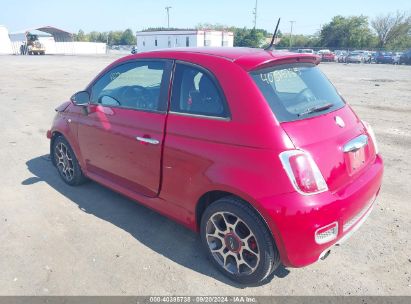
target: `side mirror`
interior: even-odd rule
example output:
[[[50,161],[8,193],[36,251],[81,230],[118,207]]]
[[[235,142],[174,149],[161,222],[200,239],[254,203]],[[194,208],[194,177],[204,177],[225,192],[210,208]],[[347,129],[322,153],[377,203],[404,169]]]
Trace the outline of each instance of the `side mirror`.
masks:
[[[90,94],[86,91],[82,91],[75,93],[70,100],[76,105],[81,106],[85,106],[89,104],[90,100]]]

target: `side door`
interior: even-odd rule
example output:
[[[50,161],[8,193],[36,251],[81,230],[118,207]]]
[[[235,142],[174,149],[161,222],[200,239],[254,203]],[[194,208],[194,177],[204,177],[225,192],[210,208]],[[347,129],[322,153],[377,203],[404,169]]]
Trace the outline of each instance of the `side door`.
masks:
[[[87,114],[80,119],[78,127],[78,142],[89,174],[102,178],[110,183],[153,198],[158,195],[160,185],[162,146],[164,134],[170,77],[173,62],[168,60],[152,59],[148,60],[134,60],[119,64],[102,75],[91,87],[91,100]]]
[[[163,178],[162,198],[180,205],[188,209],[192,208],[190,204],[204,188],[212,183],[214,178],[211,174],[217,174],[215,163],[221,164],[223,159],[236,158],[237,146],[231,145],[227,142],[228,134],[237,135],[232,131],[222,131],[230,129],[231,117],[227,101],[218,81],[211,71],[197,65],[176,60],[169,114],[167,120],[167,135],[164,148],[163,167],[164,165]]]

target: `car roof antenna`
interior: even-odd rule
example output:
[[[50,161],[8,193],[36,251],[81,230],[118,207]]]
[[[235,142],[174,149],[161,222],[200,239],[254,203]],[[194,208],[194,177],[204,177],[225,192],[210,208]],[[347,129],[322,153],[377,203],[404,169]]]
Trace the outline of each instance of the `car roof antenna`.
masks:
[[[270,51],[271,51],[275,49],[275,40],[277,36],[278,29],[280,22],[281,18],[279,18],[277,24],[271,41],[268,47],[267,47],[263,50]]]

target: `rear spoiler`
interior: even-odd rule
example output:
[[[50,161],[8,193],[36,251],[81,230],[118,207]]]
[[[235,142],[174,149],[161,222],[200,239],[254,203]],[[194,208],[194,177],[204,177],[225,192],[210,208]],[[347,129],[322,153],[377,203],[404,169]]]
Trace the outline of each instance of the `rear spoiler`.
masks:
[[[321,60],[319,56],[315,55],[303,55],[305,56],[288,57],[284,57],[276,59],[266,61],[253,67],[248,71],[253,71],[262,69],[270,67],[274,65],[278,65],[296,63],[311,63],[317,65],[321,62]]]

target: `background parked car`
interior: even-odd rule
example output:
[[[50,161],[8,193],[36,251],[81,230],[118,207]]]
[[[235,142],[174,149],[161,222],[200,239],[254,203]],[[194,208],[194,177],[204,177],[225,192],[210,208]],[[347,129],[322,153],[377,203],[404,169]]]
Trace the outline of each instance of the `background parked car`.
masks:
[[[335,61],[335,57],[334,53],[330,52],[328,53],[323,53],[321,57],[321,61],[327,62],[331,62]]]
[[[387,64],[385,63],[393,64],[394,62],[394,58],[392,53],[390,52],[379,52],[376,57],[376,63],[378,64],[383,63]]]
[[[335,53],[335,61],[342,63],[344,63],[348,54],[348,52],[344,50],[337,50],[333,53]]]
[[[335,56],[331,51],[327,49],[322,49],[324,50],[319,50],[317,53],[318,56],[320,57],[321,61],[334,61],[335,57]]]
[[[364,51],[362,52],[363,56],[363,62],[366,63],[371,63],[372,59],[372,52],[368,51]]]
[[[379,53],[374,51],[372,52],[371,53],[371,63],[376,63],[376,58],[378,54]]]
[[[303,53],[314,54],[314,50],[312,49],[298,49],[297,53],[298,52],[299,53]]]
[[[393,64],[400,64],[400,59],[403,53],[401,52],[394,52],[393,55]]]
[[[362,53],[357,51],[349,53],[347,57],[346,58],[346,63],[362,63],[364,62],[364,58]]]
[[[409,49],[400,56],[399,64],[411,64],[411,49]]]

